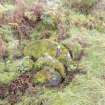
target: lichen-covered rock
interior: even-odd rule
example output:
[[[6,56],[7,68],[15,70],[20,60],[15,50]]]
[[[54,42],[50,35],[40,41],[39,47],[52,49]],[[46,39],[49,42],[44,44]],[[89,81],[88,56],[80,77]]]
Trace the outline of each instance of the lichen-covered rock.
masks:
[[[48,81],[48,85],[51,86],[57,86],[61,83],[62,79],[61,75],[56,71],[52,71],[48,73],[51,75],[51,76],[49,80]]]
[[[58,59],[59,60],[63,62],[66,58],[68,51],[65,47],[53,41],[46,39],[42,39],[44,40],[39,40],[33,41],[28,43],[26,47],[24,49],[24,55],[27,56],[32,56],[37,59],[42,56],[47,54]]]
[[[80,64],[83,57],[84,57],[85,51],[84,51],[87,46],[88,45],[86,41],[84,41],[84,38],[78,37],[72,37],[68,39],[67,39],[62,42],[65,47],[69,50],[69,54],[68,59],[66,65],[66,66],[68,70],[69,71],[73,71],[74,69],[74,71],[78,69],[80,70],[81,69]]]
[[[82,43],[77,41],[79,40],[74,40],[70,38],[71,39],[67,39],[63,41],[64,46],[68,49],[71,56],[72,60],[77,60],[81,59],[81,57],[82,55],[80,54],[83,54],[84,49],[82,45],[80,44]]]
[[[60,61],[48,55],[41,57],[36,61],[34,66],[36,70],[40,70],[44,68],[46,66],[53,68],[55,70],[60,73],[62,77],[65,77],[66,75],[64,65],[60,62],[58,62]]]

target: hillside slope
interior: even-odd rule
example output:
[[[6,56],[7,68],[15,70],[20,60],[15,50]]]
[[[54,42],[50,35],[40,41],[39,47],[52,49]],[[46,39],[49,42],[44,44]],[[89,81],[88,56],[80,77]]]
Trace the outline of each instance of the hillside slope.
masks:
[[[78,11],[72,8],[68,1],[63,0],[57,3],[49,0],[46,4],[44,0],[30,0],[16,0],[15,4],[4,2],[0,5],[0,105],[105,105],[105,51],[105,22],[104,15],[102,19],[99,15],[92,15],[95,13],[104,12],[105,6],[105,0],[100,0],[93,8],[91,16],[91,12],[87,14],[80,12],[77,6]],[[85,1],[86,5],[91,4],[86,2]]]

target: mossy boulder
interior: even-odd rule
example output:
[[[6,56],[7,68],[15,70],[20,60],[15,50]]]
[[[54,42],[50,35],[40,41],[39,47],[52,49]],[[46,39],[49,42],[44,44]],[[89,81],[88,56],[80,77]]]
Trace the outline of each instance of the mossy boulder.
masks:
[[[61,75],[56,71],[55,70],[51,70],[50,72],[49,70],[50,79],[49,77],[48,84],[50,86],[57,86],[61,83],[62,79]]]
[[[64,62],[66,59],[67,53],[68,55],[68,51],[63,45],[57,44],[59,43],[46,39],[42,39],[44,40],[39,40],[33,41],[28,43],[26,47],[24,49],[24,55],[27,56],[31,56],[37,59],[44,55],[48,54],[49,55],[56,58],[61,61]]]
[[[44,70],[40,70],[40,71],[36,73],[36,74],[33,78],[33,83],[36,84],[43,84],[47,82],[48,78],[48,73]]]
[[[34,77],[33,79],[33,83],[34,83],[37,84],[35,83],[40,84],[47,84],[49,86],[55,86],[59,85],[62,79],[60,74],[52,68],[45,66],[47,67],[45,67],[41,70],[38,72],[37,73]]]
[[[78,39],[72,40],[74,39],[70,38],[68,39],[67,39],[62,42],[65,47],[70,51],[68,52],[72,54],[69,55],[71,55],[71,59],[74,60],[79,60],[79,57],[83,56],[80,54],[83,54],[84,49],[83,45],[80,44],[83,42],[79,42]]]
[[[61,43],[69,50],[69,54],[68,59],[66,65],[66,66],[69,72],[70,71],[74,71],[78,69],[79,69],[79,70],[83,68],[81,68],[82,64],[81,66],[81,61],[83,58],[85,54],[85,50],[87,47],[87,43],[83,42],[85,41],[79,38],[71,38],[73,37],[70,38],[65,40]]]
[[[64,65],[58,60],[48,55],[41,57],[35,62],[34,68],[37,70],[40,70],[44,68],[46,66],[47,66],[54,69],[56,71],[60,73],[63,78],[66,76]]]

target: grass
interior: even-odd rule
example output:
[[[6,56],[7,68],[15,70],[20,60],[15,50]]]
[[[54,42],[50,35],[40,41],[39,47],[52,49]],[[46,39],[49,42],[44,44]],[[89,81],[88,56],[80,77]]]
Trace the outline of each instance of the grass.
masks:
[[[101,37],[100,36],[100,32],[99,34],[96,30],[96,34],[95,32],[94,35],[89,34],[87,30],[86,39],[87,37],[90,42],[90,45],[88,49],[87,50],[87,55],[84,60],[83,63],[85,66],[85,68],[88,73],[85,75],[77,75],[73,82],[62,91],[51,92],[50,95],[46,94],[46,97],[49,97],[49,100],[46,102],[50,103],[47,105],[104,105],[105,99],[105,81],[101,79],[102,75],[104,75],[105,71],[104,69],[105,63],[104,57],[105,53],[105,44],[104,46],[105,38],[105,34],[101,34]],[[87,35],[88,33],[88,37]],[[46,105],[45,103],[44,105]],[[85,31],[86,33],[86,30]]]
[[[40,95],[35,94],[31,96],[32,95],[26,95],[22,97],[22,101],[16,104],[17,105],[40,105],[41,102],[44,105],[104,105],[105,99],[105,82],[103,78],[102,80],[102,75],[104,75],[105,71],[104,72],[105,59],[104,61],[105,47],[105,43],[104,45],[105,39],[105,34],[101,34],[97,31],[94,31],[94,33],[86,29],[84,35],[81,31],[81,34],[83,34],[83,36],[86,36],[87,40],[89,40],[90,45],[89,46],[86,51],[87,54],[82,63],[86,66],[85,67],[84,69],[88,72],[87,73],[86,75],[77,75],[73,81],[67,86],[63,89],[48,89],[44,88],[41,90],[40,88],[39,91]],[[72,29],[72,36],[77,35],[80,33],[80,31],[75,31],[75,34],[74,33]],[[8,105],[6,104],[0,104],[3,105]]]

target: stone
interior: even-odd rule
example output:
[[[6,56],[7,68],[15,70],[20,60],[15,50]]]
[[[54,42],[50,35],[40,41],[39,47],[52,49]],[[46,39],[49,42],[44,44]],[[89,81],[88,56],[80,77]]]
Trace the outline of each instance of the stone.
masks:
[[[41,57],[35,62],[34,68],[37,70],[40,70],[44,68],[46,66],[53,68],[53,69],[59,73],[60,73],[60,75],[64,78],[66,75],[64,65],[58,60],[48,55]]]
[[[61,73],[59,73],[52,68],[47,66],[43,68],[43,69],[36,73],[36,74],[33,79],[34,84],[45,84],[49,86],[58,86],[60,83],[62,79],[61,75],[59,74]]]

